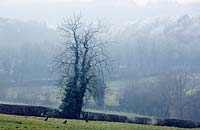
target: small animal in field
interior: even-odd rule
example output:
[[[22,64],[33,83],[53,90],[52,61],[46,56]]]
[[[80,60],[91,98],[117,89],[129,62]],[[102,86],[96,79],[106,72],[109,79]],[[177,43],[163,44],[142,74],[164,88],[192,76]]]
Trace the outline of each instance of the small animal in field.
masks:
[[[44,121],[48,121],[48,117],[47,116],[44,120]]]
[[[22,122],[20,121],[15,122],[18,124],[22,124]]]
[[[89,122],[88,117],[88,113],[84,113],[83,115],[83,119],[84,119],[86,123]]]
[[[64,120],[63,124],[67,124],[67,120]]]

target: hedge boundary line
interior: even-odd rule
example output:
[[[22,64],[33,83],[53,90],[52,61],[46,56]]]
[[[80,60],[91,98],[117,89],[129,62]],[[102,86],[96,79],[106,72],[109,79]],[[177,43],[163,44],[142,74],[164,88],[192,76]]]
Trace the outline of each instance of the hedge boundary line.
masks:
[[[116,122],[126,123],[141,124],[146,125],[165,126],[175,127],[184,128],[200,128],[200,122],[195,122],[190,120],[170,119],[150,118],[137,117],[133,118],[129,118],[126,116],[117,115],[111,114],[98,113],[88,112],[82,112],[81,115],[81,120],[101,121]],[[21,105],[1,104],[0,105],[0,113],[3,114],[15,115],[26,116],[46,117],[53,118],[65,118],[67,117],[63,117],[61,113],[56,109],[49,108],[47,107],[35,106]]]

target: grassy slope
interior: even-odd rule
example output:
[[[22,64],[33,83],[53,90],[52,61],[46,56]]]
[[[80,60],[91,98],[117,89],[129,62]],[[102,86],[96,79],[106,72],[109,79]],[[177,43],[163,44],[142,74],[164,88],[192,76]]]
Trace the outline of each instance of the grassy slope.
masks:
[[[90,122],[86,123],[85,121],[72,120],[68,120],[68,123],[66,124],[67,125],[63,124],[64,119],[50,119],[46,122],[45,123],[44,118],[28,117],[12,116],[4,115],[0,115],[0,130],[184,130],[182,129],[165,127],[149,126],[142,125],[126,124],[119,123],[99,122]]]

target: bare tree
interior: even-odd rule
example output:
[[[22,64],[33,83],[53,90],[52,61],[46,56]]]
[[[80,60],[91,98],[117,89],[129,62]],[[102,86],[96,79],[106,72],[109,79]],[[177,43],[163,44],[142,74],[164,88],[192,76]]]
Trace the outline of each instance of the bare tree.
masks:
[[[190,92],[192,92],[194,85],[193,77],[192,75],[187,68],[181,67],[177,67],[179,68],[176,68],[166,74],[165,75],[160,81],[161,85],[166,88],[164,91],[165,93],[162,94],[162,96],[165,96],[169,98],[166,98],[166,102],[168,105],[169,106],[165,108],[171,108],[169,109],[168,110],[168,114],[173,111],[174,115],[170,115],[172,116],[180,118],[183,118],[185,106],[185,100],[189,93]]]
[[[172,83],[170,78],[171,78],[168,74],[164,74],[164,75],[159,77],[157,85],[156,90],[154,90],[156,97],[157,98],[159,99],[161,104],[162,104],[160,108],[161,113],[162,117],[164,117],[169,118],[170,116],[170,112],[172,108],[173,104],[173,95],[172,95],[174,88],[172,87],[174,87]]]
[[[179,68],[177,69],[171,73],[171,81],[173,85],[174,89],[173,87],[173,95],[172,95],[174,98],[175,103],[174,105],[176,112],[176,116],[180,118],[183,118],[184,104],[185,97],[187,96],[187,93],[193,89],[193,86],[191,80],[192,82],[191,78],[192,80],[191,74],[188,73],[190,72],[186,70],[188,69],[183,68]]]
[[[56,59],[57,67],[60,69],[61,75],[60,85],[63,86],[64,94],[62,99],[62,103],[60,107],[65,117],[72,118],[79,118],[83,104],[84,97],[87,92],[91,93],[93,89],[95,83],[99,78],[104,76],[104,71],[107,64],[107,57],[105,49],[106,42],[102,41],[102,34],[104,33],[102,24],[99,22],[95,23],[91,23],[84,21],[81,15],[75,16],[65,19],[63,24],[60,28],[65,41],[63,45],[64,50],[61,53]]]

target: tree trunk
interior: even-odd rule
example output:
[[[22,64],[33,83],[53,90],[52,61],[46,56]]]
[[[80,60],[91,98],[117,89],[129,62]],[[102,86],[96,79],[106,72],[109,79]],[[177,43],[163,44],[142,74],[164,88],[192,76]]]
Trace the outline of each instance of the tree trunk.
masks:
[[[80,117],[82,107],[83,101],[82,97],[79,95],[81,94],[74,90],[68,90],[66,95],[65,96],[63,100],[63,102],[60,107],[62,111],[62,116],[65,118],[75,119],[79,119]]]

